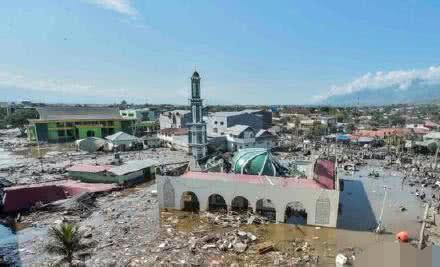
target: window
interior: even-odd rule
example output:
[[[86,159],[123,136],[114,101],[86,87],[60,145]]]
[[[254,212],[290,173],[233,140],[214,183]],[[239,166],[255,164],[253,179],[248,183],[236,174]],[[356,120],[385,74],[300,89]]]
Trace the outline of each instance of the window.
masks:
[[[220,121],[220,125],[224,125],[224,124],[223,120],[221,123]]]
[[[114,124],[114,122],[112,121],[108,121],[107,124],[109,126],[113,126]]]
[[[134,117],[134,114],[133,113],[129,113],[128,116],[130,117]]]
[[[214,124],[217,125],[219,123],[216,121],[214,121]]]
[[[58,133],[59,138],[60,137],[64,137],[65,135],[65,134],[64,130],[59,130]]]

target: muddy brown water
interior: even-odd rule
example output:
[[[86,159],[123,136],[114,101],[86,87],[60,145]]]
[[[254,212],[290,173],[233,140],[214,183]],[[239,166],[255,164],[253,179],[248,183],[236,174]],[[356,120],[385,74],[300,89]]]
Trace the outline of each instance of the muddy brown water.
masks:
[[[337,253],[348,248],[353,248],[359,252],[373,246],[386,242],[395,242],[395,234],[401,231],[408,231],[412,239],[417,239],[421,225],[418,221],[423,216],[424,204],[414,194],[415,188],[404,184],[402,185],[400,173],[382,168],[380,161],[371,161],[368,166],[362,168],[357,172],[351,173],[339,172],[341,178],[345,180],[344,191],[340,193],[341,212],[338,217],[338,228],[331,228],[286,224],[248,225],[241,225],[240,229],[254,233],[258,236],[257,243],[269,241],[274,243],[277,250],[293,257],[295,253],[293,244],[297,238],[307,241],[314,249],[311,255],[319,255],[321,266],[334,266]],[[195,231],[202,229],[212,232],[220,232],[225,230],[220,226],[209,226],[206,218],[194,214],[174,211],[181,215],[184,214],[177,225],[177,229],[184,232]],[[387,196],[384,207],[383,222],[386,233],[378,236],[373,231],[378,224],[385,193],[385,186],[387,190]],[[232,261],[246,262],[247,257],[257,255],[251,250],[243,255],[237,256],[230,256]],[[378,179],[369,177],[368,173],[373,170],[380,172]],[[427,198],[431,198],[431,192],[428,188],[424,188]],[[401,205],[407,209],[403,213],[400,209]],[[260,263],[271,264],[263,259]]]
[[[257,236],[257,240],[253,247],[265,242],[271,242],[275,245],[275,249],[290,258],[300,256],[302,252],[295,252],[295,243],[299,240],[306,242],[313,248],[308,254],[311,255],[319,256],[319,260],[320,266],[335,266],[335,258],[339,251],[349,248],[353,248],[357,251],[361,251],[367,248],[383,242],[394,242],[394,234],[388,234],[378,235],[371,232],[346,230],[342,229],[286,224],[276,224],[250,225],[244,224],[239,227],[241,230],[253,233]],[[208,233],[222,233],[227,230],[232,230],[231,226],[226,228],[221,225],[210,224],[207,217],[194,213],[179,211],[168,211],[162,219],[175,215],[178,219],[176,230],[184,232],[193,232],[202,231]],[[245,253],[237,255],[229,253],[225,254],[224,263],[231,263],[233,262],[244,263],[250,260],[254,263],[265,265],[269,265],[273,264],[272,259],[266,255],[257,255],[255,249],[250,248]],[[165,221],[164,225],[168,224]]]

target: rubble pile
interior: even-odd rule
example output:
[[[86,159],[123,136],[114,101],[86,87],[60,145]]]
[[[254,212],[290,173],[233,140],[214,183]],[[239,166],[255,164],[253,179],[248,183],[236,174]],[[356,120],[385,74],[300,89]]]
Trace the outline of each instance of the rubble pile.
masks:
[[[151,192],[157,189],[155,185],[142,184],[136,187],[101,195],[88,194],[82,194],[77,197],[42,206],[32,213],[21,215],[21,223],[27,227],[22,231],[19,244],[10,244],[11,249],[0,251],[2,255],[6,255],[10,266],[16,263],[25,266],[38,266],[57,262],[58,257],[47,253],[44,249],[44,244],[48,242],[47,229],[63,222],[77,223],[84,235],[84,242],[91,247],[79,253],[79,260],[83,262],[88,266],[125,266],[129,264],[132,258],[145,256],[149,254],[150,242],[158,237],[160,224],[157,197]],[[83,214],[83,210],[88,211]]]
[[[241,213],[230,211],[226,213],[217,213],[203,212],[200,216],[208,218],[209,222],[213,224],[221,225],[227,227],[238,227],[243,224],[266,224],[270,222],[268,218],[255,214],[252,212]]]
[[[243,263],[252,264],[259,266],[295,264],[318,263],[318,257],[314,255],[314,250],[308,242],[299,238],[280,247],[264,237],[258,237],[258,228],[269,222],[263,217],[249,213],[238,214],[233,212],[225,213],[216,213],[204,212],[199,215],[193,215],[180,212],[162,212],[161,217],[162,224],[160,233],[157,238],[151,242],[148,257],[135,258],[132,262],[132,266],[141,265],[157,266],[180,265],[208,265],[217,264],[231,266],[238,266]]]
[[[104,152],[90,153],[81,151],[77,151],[75,146],[71,143],[59,144],[49,144],[41,145],[39,148],[24,138],[16,138],[17,132],[9,130],[0,130],[0,153],[8,153],[11,158],[8,164],[0,165],[0,177],[5,177],[14,184],[20,185],[46,182],[65,179],[67,174],[66,170],[74,164],[111,164],[113,160],[113,154]],[[161,173],[166,173],[182,165],[191,158],[183,151],[172,151],[168,148],[156,148],[137,151],[130,151],[120,152],[120,156],[123,161],[149,159],[153,159],[165,165],[160,167]]]
[[[83,192],[76,196],[69,198],[60,200],[40,206],[41,207],[35,207],[35,209],[49,211],[53,212],[56,211],[63,211],[63,215],[71,215],[80,216],[81,218],[85,218],[89,216],[96,208],[96,204],[95,203],[98,193],[92,192]]]

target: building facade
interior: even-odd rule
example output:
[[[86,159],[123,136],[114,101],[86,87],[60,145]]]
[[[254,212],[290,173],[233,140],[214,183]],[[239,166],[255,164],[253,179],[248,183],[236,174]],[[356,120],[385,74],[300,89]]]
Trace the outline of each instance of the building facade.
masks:
[[[272,124],[272,114],[270,111],[260,110],[245,110],[237,112],[217,112],[208,114],[207,121],[207,130],[208,136],[220,136],[225,134],[228,128],[232,127],[236,125],[246,125],[251,127],[255,130],[265,129],[269,129]]]
[[[35,119],[29,120],[30,124],[28,127],[29,139],[41,142],[68,142],[89,137],[98,137],[102,138],[120,131],[131,132],[131,127],[130,120],[125,120],[121,117],[117,108],[89,107],[63,106],[50,106],[52,107],[37,108],[39,115],[39,119]]]
[[[132,109],[120,110],[120,114],[124,119],[131,120],[136,120],[137,122],[148,121],[154,121],[157,119],[155,115],[155,112],[151,110],[148,108],[144,108],[142,109]]]
[[[196,70],[191,77],[191,94],[192,98],[190,99],[192,119],[189,124],[188,139],[188,143],[190,150],[190,152],[196,160],[206,157],[207,151],[207,133],[206,124],[203,120],[203,101],[200,96],[200,76]]]
[[[269,131],[262,129],[258,131],[249,126],[243,125],[235,125],[235,126],[228,128],[225,133],[227,145],[227,150],[233,152],[241,149],[250,148],[258,148],[271,149],[273,145],[273,141],[274,137]]]
[[[160,129],[175,128],[187,128],[189,123],[192,121],[191,112],[187,110],[175,110],[173,111],[167,111],[160,114],[159,119]]]
[[[251,209],[257,213],[269,214],[274,217],[276,222],[290,222],[285,213],[294,210],[302,211],[303,224],[331,227],[336,227],[338,214],[339,198],[339,191],[325,186],[312,179],[303,179],[248,175],[217,173],[188,172],[181,176],[157,176],[157,183],[159,203],[160,208],[171,208],[185,210],[188,202],[192,202],[191,206],[197,208],[194,210],[210,210],[222,206],[228,210],[246,210]]]

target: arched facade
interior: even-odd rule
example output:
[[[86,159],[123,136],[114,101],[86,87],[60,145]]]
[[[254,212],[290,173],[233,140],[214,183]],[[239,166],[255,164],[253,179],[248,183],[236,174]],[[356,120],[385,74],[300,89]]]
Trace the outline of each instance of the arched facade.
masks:
[[[242,196],[237,196],[235,197],[234,197],[231,203],[231,210],[241,212],[248,211],[249,209],[253,210],[252,209],[249,205],[249,200]]]
[[[189,191],[185,191],[181,196],[181,210],[187,211],[198,212],[200,209],[200,204],[199,200],[197,196],[194,192]]]
[[[285,222],[291,224],[300,224],[304,225],[307,224],[307,212],[302,202],[297,201],[293,201],[288,203],[287,204],[285,210]]]
[[[221,195],[217,194],[213,194],[208,197],[208,210],[211,211],[217,211],[222,210],[226,211],[227,209],[227,205],[225,200]]]
[[[262,199],[257,200],[256,205],[256,213],[265,217],[266,217],[271,220],[276,221],[276,209],[274,203],[269,199],[264,198]]]
[[[328,224],[330,220],[330,215],[331,207],[330,200],[328,197],[324,196],[320,196],[316,201],[316,203],[315,224]]]
[[[212,173],[198,173],[196,178],[189,177],[157,176],[156,179],[158,187],[158,196],[160,208],[171,208],[180,209],[189,208],[191,204],[193,209],[208,210],[221,203],[226,206],[228,210],[237,210],[244,209],[246,206],[258,213],[263,213],[276,218],[276,222],[286,222],[286,210],[288,206],[295,211],[299,211],[303,210],[307,215],[303,222],[309,225],[316,225],[330,227],[336,227],[338,206],[339,202],[339,191],[335,190],[316,188],[308,186],[301,186],[301,181],[296,182],[289,184],[285,184],[285,178],[279,178],[280,182],[276,181],[277,177],[268,177],[256,176],[258,181],[253,180],[249,182],[252,177],[238,177],[231,175]],[[215,202],[211,201],[211,206],[209,200],[212,195],[218,195],[222,198],[217,197]],[[218,179],[210,177],[205,179],[198,177],[203,175],[209,176],[219,175]],[[183,201],[183,195],[187,195],[188,192],[192,192],[189,197],[184,198],[188,201]],[[230,176],[233,176],[234,180],[228,181]],[[172,205],[173,199],[174,194],[174,205]]]
[[[164,206],[167,207],[174,207],[175,203],[175,191],[173,186],[169,180],[169,179],[164,183],[163,187],[164,201]]]

